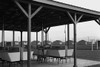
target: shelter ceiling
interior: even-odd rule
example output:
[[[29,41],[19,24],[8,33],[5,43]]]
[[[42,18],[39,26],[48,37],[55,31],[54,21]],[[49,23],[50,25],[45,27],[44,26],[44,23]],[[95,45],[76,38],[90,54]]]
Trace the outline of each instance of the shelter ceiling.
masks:
[[[77,17],[78,17],[82,14],[84,15],[80,21],[81,22],[93,20],[98,19],[99,15],[96,15],[82,12],[69,9],[62,8],[57,6],[48,5],[47,4],[40,3],[33,1],[32,2],[32,12],[34,12],[38,7],[42,5],[43,7],[32,19],[32,31],[40,31],[42,29],[42,25],[44,28],[49,27],[56,26],[60,25],[69,24],[73,23],[69,16],[68,17],[67,11],[70,11],[71,15],[74,16],[74,13],[77,12]],[[13,0],[0,0],[0,29],[2,30],[4,24],[4,29],[6,30],[10,30],[23,31],[27,31],[28,19],[20,9],[14,2]],[[28,13],[28,4],[23,2],[20,2],[20,3],[27,13]],[[55,7],[55,8],[48,7],[50,6]],[[29,1],[24,1],[27,2]],[[46,7],[45,5],[46,5],[47,5]]]

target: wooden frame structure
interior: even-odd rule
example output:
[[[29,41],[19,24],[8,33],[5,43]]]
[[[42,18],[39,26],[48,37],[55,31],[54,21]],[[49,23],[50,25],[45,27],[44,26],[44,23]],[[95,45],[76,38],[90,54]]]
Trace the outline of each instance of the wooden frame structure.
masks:
[[[5,21],[1,21],[2,18],[1,18],[0,19],[0,29],[2,30],[2,34],[3,46],[4,44],[4,30],[8,30],[21,31],[21,43],[22,41],[22,31],[27,31],[28,33],[28,58],[27,67],[32,67],[30,66],[31,64],[30,54],[31,48],[31,31],[33,31],[37,32],[41,30],[43,31],[42,27],[43,29],[44,27],[44,29],[48,27],[51,27],[61,25],[68,24],[68,28],[69,28],[69,24],[73,23],[74,25],[74,66],[72,67],[77,67],[77,46],[76,42],[77,38],[76,27],[77,29],[77,24],[78,22],[82,22],[94,20],[99,24],[100,24],[100,12],[95,11],[79,7],[67,4],[57,2],[49,0],[28,0],[30,1],[26,0],[16,0],[12,1],[12,0],[11,1],[7,0],[5,1],[1,0],[0,3],[1,8],[0,13],[0,17],[4,18],[2,19],[6,21],[4,22]],[[69,33],[68,34],[68,42],[69,40]],[[10,18],[8,17],[10,14],[11,16]],[[4,5],[2,4],[7,3]],[[13,13],[14,16],[12,16]],[[5,14],[5,18],[4,16]],[[28,23],[27,21],[28,19]],[[67,31],[69,32],[69,30]],[[21,46],[22,48],[22,45]]]

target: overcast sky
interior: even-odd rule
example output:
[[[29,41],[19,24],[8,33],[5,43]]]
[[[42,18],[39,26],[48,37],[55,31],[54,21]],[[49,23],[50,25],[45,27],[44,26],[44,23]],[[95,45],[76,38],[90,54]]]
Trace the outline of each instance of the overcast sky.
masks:
[[[90,39],[88,40],[95,39],[93,40],[97,39],[100,39],[100,26],[94,21],[91,21],[87,22],[79,23],[77,26],[77,40],[79,40],[83,39],[87,40]],[[100,0],[55,0],[57,1],[69,4],[74,5],[81,7],[87,8],[93,10],[100,11]],[[59,40],[64,41],[64,32],[65,26],[60,26],[56,27],[52,27],[49,31],[49,40],[54,41],[55,40]],[[12,41],[12,32],[7,32],[5,33],[6,37],[5,35],[5,41]],[[73,39],[73,26],[71,23],[70,28],[70,39]],[[20,40],[20,33],[18,32],[16,32],[16,35],[15,40],[18,41]],[[25,31],[23,34],[23,40],[27,40],[27,34]],[[35,38],[35,33],[32,33],[32,38],[31,39],[32,41],[35,40],[36,36]],[[41,42],[41,35],[40,37],[41,33],[39,33],[39,39]],[[1,37],[0,40],[1,42]],[[0,32],[1,34],[1,30]]]

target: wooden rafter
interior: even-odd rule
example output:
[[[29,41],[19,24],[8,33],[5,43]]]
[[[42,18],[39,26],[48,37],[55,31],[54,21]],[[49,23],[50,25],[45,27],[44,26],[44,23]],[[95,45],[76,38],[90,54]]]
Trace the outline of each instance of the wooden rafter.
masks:
[[[25,10],[17,0],[15,0],[15,2],[25,15],[28,17],[28,14]]]
[[[100,20],[98,19],[94,20],[100,25]]]
[[[77,23],[78,22],[82,19],[83,15],[82,13],[81,15],[78,19],[77,17],[77,14],[75,12],[74,17],[72,16],[70,12],[67,11],[67,12],[69,16],[73,22],[73,23]]]

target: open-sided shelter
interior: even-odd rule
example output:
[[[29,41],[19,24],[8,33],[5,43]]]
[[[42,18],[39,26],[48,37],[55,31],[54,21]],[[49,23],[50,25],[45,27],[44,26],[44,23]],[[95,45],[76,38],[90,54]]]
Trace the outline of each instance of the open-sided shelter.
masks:
[[[74,67],[77,67],[76,57],[77,52],[76,47],[77,47],[76,40],[76,26],[78,22],[82,22],[94,20],[98,23],[100,24],[100,12],[95,11],[79,7],[67,4],[61,3],[55,1],[49,0],[0,0],[0,30],[7,30],[22,31],[20,32],[25,31],[29,32],[28,33],[28,64],[27,62],[28,67],[30,67],[30,61],[31,63],[30,57],[30,53],[31,45],[30,47],[31,38],[30,40],[31,36],[31,32],[37,32],[42,30],[42,28],[44,29],[50,27],[73,23],[74,25]],[[69,37],[69,34],[68,35]],[[22,41],[22,38],[21,39]]]

